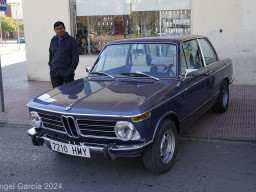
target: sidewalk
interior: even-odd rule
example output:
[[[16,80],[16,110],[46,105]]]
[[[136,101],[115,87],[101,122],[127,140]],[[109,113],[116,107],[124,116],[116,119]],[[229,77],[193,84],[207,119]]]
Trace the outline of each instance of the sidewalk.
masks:
[[[223,114],[217,114],[210,110],[206,113],[182,134],[182,138],[197,139],[217,139],[237,141],[256,142],[256,86],[252,85],[230,85],[230,101],[228,110]],[[16,64],[15,68],[17,72],[11,70],[7,70],[3,67],[3,71],[7,73],[3,75],[10,77],[9,78],[8,82],[5,82],[4,94],[5,106],[5,112],[0,114],[0,126],[30,127],[28,109],[26,105],[33,98],[52,88],[50,82],[32,81],[21,81],[16,78],[22,78],[15,74],[25,69],[24,68],[26,62],[21,62],[20,64]],[[15,77],[17,81],[13,83],[10,79],[15,80]]]
[[[20,48],[18,45],[17,40],[7,40],[6,43],[3,39],[3,45],[0,41],[0,55],[3,55],[15,53],[24,51],[26,46],[25,43],[20,43]]]

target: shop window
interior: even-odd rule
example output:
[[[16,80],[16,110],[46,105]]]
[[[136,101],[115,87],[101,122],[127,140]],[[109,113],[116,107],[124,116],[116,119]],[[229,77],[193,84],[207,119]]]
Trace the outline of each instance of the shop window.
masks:
[[[91,10],[90,12],[88,6],[86,12],[79,6],[88,5],[89,0],[70,0],[72,6],[71,11],[73,14],[71,15],[73,28],[72,29],[72,34],[76,39],[80,55],[93,54],[97,55],[108,42],[121,39],[144,36],[155,36],[178,35],[190,34],[190,14],[191,10],[187,8],[191,4],[187,3],[181,3],[177,1],[182,9],[186,5],[186,9],[174,10],[158,10],[160,9],[164,9],[167,5],[160,6],[154,11],[152,11],[152,7],[142,10],[146,5],[140,5],[139,1],[134,0],[127,4],[128,1],[124,0],[113,1],[122,8],[124,15],[119,15],[118,6],[114,7],[116,11],[113,10],[113,6],[105,3],[103,7],[107,6],[112,10],[107,10],[107,8],[95,8],[95,11]],[[170,8],[176,0],[172,0],[172,2],[168,8]],[[182,0],[182,2],[190,2],[190,0]],[[99,15],[101,14],[111,14],[113,11],[113,15]],[[94,11],[98,15],[93,15]],[[83,14],[87,14],[87,16],[83,16]],[[106,0],[101,2],[107,2]]]

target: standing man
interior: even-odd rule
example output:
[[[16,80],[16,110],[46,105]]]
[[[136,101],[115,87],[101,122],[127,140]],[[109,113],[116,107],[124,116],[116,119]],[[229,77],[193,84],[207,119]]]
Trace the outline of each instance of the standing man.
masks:
[[[59,21],[57,21],[54,25],[54,30],[56,34],[51,40],[49,51],[49,59],[50,73],[51,81],[53,88],[67,83],[73,81],[74,81],[74,77],[75,73],[74,73],[79,61],[79,57],[76,43],[73,37],[70,36],[65,30],[65,26],[63,22]]]

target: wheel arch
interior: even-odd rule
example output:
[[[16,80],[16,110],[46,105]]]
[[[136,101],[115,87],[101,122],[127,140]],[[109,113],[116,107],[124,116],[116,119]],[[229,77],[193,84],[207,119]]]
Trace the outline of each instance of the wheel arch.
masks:
[[[168,112],[161,116],[161,117],[158,121],[156,125],[153,137],[153,141],[155,138],[155,136],[160,126],[162,121],[166,119],[172,120],[175,123],[178,135],[180,133],[179,122],[178,118],[176,113],[172,111],[171,111],[169,112]]]
[[[222,82],[222,85],[224,81],[228,81],[227,82],[229,85],[231,80],[230,81],[228,77],[225,77]]]
[[[228,77],[224,77],[221,81],[219,87],[220,92],[221,91],[223,87],[223,83],[226,81],[228,84],[229,86],[230,82],[230,81]]]

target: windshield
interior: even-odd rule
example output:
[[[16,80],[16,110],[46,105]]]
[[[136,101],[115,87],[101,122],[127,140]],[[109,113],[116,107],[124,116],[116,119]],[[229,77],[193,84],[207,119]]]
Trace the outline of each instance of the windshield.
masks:
[[[171,78],[176,77],[177,59],[177,50],[176,45],[170,44],[123,44],[119,45],[112,45],[108,46],[104,49],[99,57],[96,62],[95,66],[91,72],[91,74],[96,75],[102,75],[116,77],[122,77],[129,76],[133,77],[154,78]]]

